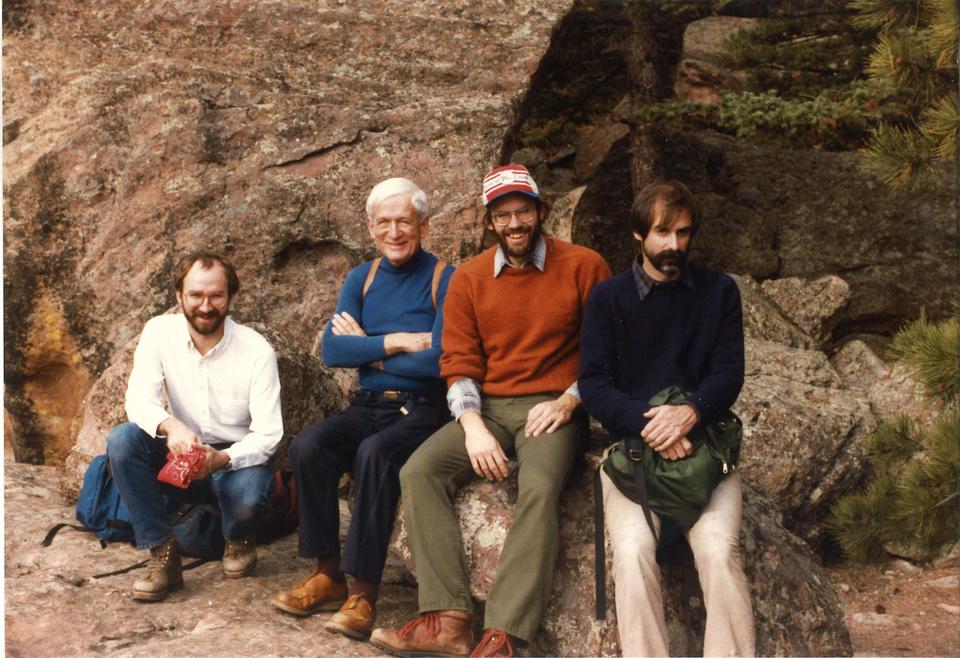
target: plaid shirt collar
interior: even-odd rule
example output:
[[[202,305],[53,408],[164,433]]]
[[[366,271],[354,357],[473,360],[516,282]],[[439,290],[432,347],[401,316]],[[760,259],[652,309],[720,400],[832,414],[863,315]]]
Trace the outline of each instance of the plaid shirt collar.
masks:
[[[529,264],[533,264],[537,269],[543,272],[545,268],[545,263],[547,251],[547,247],[544,237],[540,235],[527,259],[519,269]],[[508,266],[515,267],[511,264],[503,250],[502,246],[498,244],[497,250],[495,254],[494,271],[493,273],[495,278],[499,276],[503,269]]]
[[[654,287],[672,282],[659,282],[652,278],[643,268],[641,256],[639,256],[633,261],[632,270],[637,289],[642,302]],[[693,280],[689,272],[689,268],[685,267],[681,271],[680,277],[676,280],[683,283],[691,290],[695,290]]]

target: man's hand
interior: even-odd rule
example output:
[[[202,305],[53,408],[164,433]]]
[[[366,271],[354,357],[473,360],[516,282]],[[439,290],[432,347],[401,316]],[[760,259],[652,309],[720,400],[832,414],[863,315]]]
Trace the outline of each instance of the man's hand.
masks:
[[[685,435],[677,441],[666,448],[658,450],[658,453],[664,458],[671,461],[685,458],[689,456],[693,453],[694,449],[693,445]]]
[[[358,322],[347,312],[335,313],[331,321],[332,325],[331,330],[334,335],[366,336],[366,333]]]
[[[536,437],[544,433],[549,433],[555,431],[560,427],[570,421],[574,412],[581,402],[569,394],[565,393],[555,400],[538,403],[528,413],[525,429],[525,437]]]
[[[230,463],[230,457],[228,453],[216,449],[211,446],[204,444],[203,449],[205,456],[205,461],[198,474],[195,479],[203,479],[211,475],[217,471],[226,468]]]
[[[183,454],[189,451],[193,447],[202,445],[200,438],[187,426],[182,422],[171,416],[162,422],[157,428],[157,435],[166,435],[166,444],[169,451],[175,455]]]
[[[473,469],[476,474],[489,480],[502,480],[508,476],[508,460],[500,444],[487,428],[479,414],[474,411],[468,411],[461,415],[459,420],[465,432],[465,445]]]
[[[432,332],[398,332],[384,335],[384,348],[387,354],[390,355],[401,352],[407,352],[409,353],[422,351],[430,348],[432,344]]]
[[[690,404],[681,404],[677,405],[665,405],[654,407],[644,414],[646,418],[650,419],[641,433],[642,437],[649,446],[662,454],[668,448],[687,435],[696,425],[699,420],[699,413]]]

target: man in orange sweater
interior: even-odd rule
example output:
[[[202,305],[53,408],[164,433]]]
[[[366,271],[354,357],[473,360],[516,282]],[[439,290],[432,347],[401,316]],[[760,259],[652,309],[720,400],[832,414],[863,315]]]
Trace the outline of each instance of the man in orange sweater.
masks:
[[[445,304],[440,369],[450,388],[446,398],[455,420],[436,432],[412,456],[400,473],[403,503],[408,522],[409,543],[417,566],[420,615],[400,629],[376,629],[370,642],[395,655],[512,656],[514,641],[532,641],[549,599],[558,544],[558,498],[586,426],[576,383],[582,313],[591,289],[611,274],[604,260],[594,251],[541,235],[541,226],[548,209],[526,167],[513,164],[494,169],[484,178],[485,225],[496,233],[498,244],[461,266],[451,278]],[[452,499],[458,487],[476,476],[498,481],[507,477],[509,456],[519,460],[518,495],[514,517],[501,554],[497,578],[487,600],[483,636],[475,646],[469,576]]]

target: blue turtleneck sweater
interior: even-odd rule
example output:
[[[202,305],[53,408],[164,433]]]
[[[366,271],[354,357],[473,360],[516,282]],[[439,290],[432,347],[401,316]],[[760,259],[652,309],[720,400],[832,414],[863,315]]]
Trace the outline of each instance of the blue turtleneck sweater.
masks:
[[[431,297],[431,286],[437,258],[421,249],[409,261],[396,268],[384,257],[364,300],[361,290],[373,261],[365,262],[351,271],[344,282],[336,309],[337,314],[346,310],[361,326],[368,336],[337,336],[332,333],[330,323],[325,327],[322,346],[324,364],[329,367],[359,368],[360,388],[373,391],[394,390],[418,390],[442,388],[438,362],[441,352],[442,308],[453,267],[448,264],[441,275],[435,310]],[[428,332],[432,332],[432,348],[414,353],[398,353],[387,357],[384,347],[384,335],[397,332]],[[382,361],[382,370],[369,365]]]

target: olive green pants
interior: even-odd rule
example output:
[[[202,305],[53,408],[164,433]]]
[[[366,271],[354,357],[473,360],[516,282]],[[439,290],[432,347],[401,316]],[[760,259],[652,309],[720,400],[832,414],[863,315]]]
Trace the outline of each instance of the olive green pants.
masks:
[[[518,496],[513,519],[502,550],[495,583],[487,599],[484,628],[496,628],[527,641],[533,640],[550,596],[559,538],[558,506],[560,493],[578,447],[584,426],[581,414],[554,432],[531,438],[523,437],[528,412],[537,403],[556,398],[550,394],[512,398],[484,398],[481,414],[487,427],[509,456],[519,461]],[[473,612],[469,590],[469,572],[452,501],[459,487],[476,477],[465,448],[465,434],[458,422],[450,422],[427,439],[414,453],[400,472],[403,504],[408,526],[408,536],[417,571],[420,612],[455,609]]]

